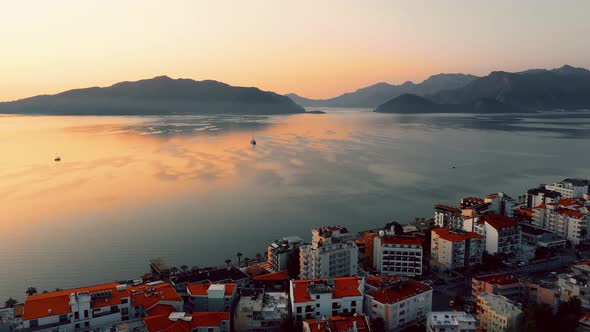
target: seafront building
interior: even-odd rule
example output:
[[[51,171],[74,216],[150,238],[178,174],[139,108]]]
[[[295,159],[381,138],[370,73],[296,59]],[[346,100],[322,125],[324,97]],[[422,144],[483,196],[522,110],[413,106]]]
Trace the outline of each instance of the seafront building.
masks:
[[[346,227],[338,226],[330,226],[326,227],[316,228],[312,230],[312,243],[300,246],[300,279],[307,279],[332,278],[344,276],[353,276],[358,274],[358,249],[355,240]]]
[[[558,192],[563,198],[567,198],[582,197],[585,195],[590,194],[590,180],[577,178],[568,178],[556,183],[545,185],[546,189],[551,191]]]
[[[385,327],[386,331],[398,331],[425,320],[432,307],[432,289],[427,285],[410,278],[399,276],[382,276],[378,277],[368,277],[366,280],[366,288],[364,300],[364,310],[371,320],[381,318],[385,323]]]
[[[522,331],[523,317],[523,310],[504,296],[487,293],[483,293],[477,296],[477,306],[476,310],[479,323],[479,328],[484,330],[487,332],[517,332]]]
[[[474,232],[457,231],[446,228],[436,228],[431,231],[431,256],[430,263],[432,267],[444,270],[451,270],[481,264],[484,249],[483,240],[483,236]]]
[[[113,283],[51,292],[29,296],[25,302],[23,316],[23,329],[34,331],[75,331],[111,328],[116,329],[118,324],[125,323],[130,324],[137,323],[141,324],[141,318],[173,312],[182,311],[183,303],[182,299],[171,285],[160,281],[146,284],[136,285]]]
[[[432,312],[428,314],[426,327],[426,331],[431,332],[475,332],[478,328],[478,324],[475,318],[471,315],[464,312],[456,311],[446,311],[444,312],[440,311],[438,312]]]
[[[267,261],[271,269],[275,272],[288,270],[289,261],[292,259],[299,259],[299,247],[303,244],[303,240],[299,237],[295,236],[290,236],[288,237],[283,237],[282,239],[275,241],[268,245],[267,250]]]
[[[331,279],[291,280],[290,295],[292,315],[297,320],[301,321],[311,319],[317,320],[333,316],[358,313],[362,313],[363,307],[363,298],[365,287],[365,282],[363,278],[355,277],[343,277]]]
[[[434,207],[434,219],[435,225],[441,228],[458,229],[462,229],[463,225],[463,220],[464,218],[460,209],[452,206],[441,204],[436,204]]]
[[[588,237],[590,228],[590,202],[584,198],[569,198],[561,199],[554,203],[541,204],[533,208],[533,213],[532,222],[535,226],[552,231],[561,237],[568,240],[574,244],[578,244]]]
[[[464,220],[464,231],[474,232],[483,236],[485,244],[485,251],[489,254],[494,255],[494,254],[517,255],[519,250],[521,234],[520,228],[514,219],[498,214],[486,214],[479,216]]]
[[[187,285],[187,290],[188,298],[192,307],[192,312],[214,312],[233,311],[234,306],[237,298],[237,284],[233,283],[229,283],[227,284],[191,284]]]
[[[417,276],[422,275],[423,247],[421,238],[413,236],[398,235],[392,230],[380,231],[377,237],[373,238],[373,268],[382,275],[394,275]]]

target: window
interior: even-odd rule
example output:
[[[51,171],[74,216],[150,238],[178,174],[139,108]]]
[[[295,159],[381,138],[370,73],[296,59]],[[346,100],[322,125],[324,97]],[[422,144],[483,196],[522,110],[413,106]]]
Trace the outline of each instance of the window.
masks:
[[[297,307],[296,311],[297,313],[301,313],[302,311],[302,307]]]
[[[79,319],[79,313],[77,310],[74,314],[74,319],[77,320]]]
[[[89,322],[88,321],[84,323],[85,328],[86,327],[89,327]]]
[[[121,314],[124,315],[128,315],[129,309],[125,307],[126,308],[122,308],[121,310]]]
[[[316,295],[316,300],[319,300],[320,299],[320,295]]]
[[[84,310],[84,318],[88,318],[89,314],[89,311],[88,310]]]
[[[30,321],[30,326],[31,328],[38,327],[38,320],[36,319],[34,319]]]
[[[129,302],[128,298],[122,298],[121,301],[122,304],[127,304]]]

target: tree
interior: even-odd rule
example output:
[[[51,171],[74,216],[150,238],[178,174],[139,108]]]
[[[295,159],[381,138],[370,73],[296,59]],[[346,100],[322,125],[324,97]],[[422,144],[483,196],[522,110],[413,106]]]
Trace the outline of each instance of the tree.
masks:
[[[177,267],[171,267],[170,269],[170,273],[173,275],[177,274],[179,270]]]
[[[182,265],[180,268],[181,271],[183,272],[187,272],[188,270],[188,266],[186,265]]]
[[[229,268],[231,263],[231,258],[230,260],[229,258],[225,260],[225,262],[228,268]]]
[[[256,257],[257,262],[261,262],[262,255],[259,253],[258,254],[257,252]]]
[[[9,308],[13,308],[18,302],[17,300],[11,297],[9,299],[5,301],[5,307]]]
[[[403,227],[401,224],[395,221],[386,224],[386,228],[391,228],[392,226],[395,233],[395,235],[402,235],[404,234]]]
[[[576,330],[579,318],[582,314],[581,303],[580,299],[576,297],[572,297],[566,302],[562,302],[559,307],[557,315],[557,319],[559,323],[559,330],[563,332],[575,332]]]
[[[34,287],[30,287],[26,290],[26,294],[29,294],[27,295],[31,296],[38,293],[37,289]]]
[[[548,305],[544,303],[539,304],[531,303],[524,308],[524,324],[523,328],[524,332],[544,332],[557,331],[559,324],[553,312],[552,308]]]
[[[241,259],[243,255],[241,252],[237,252],[236,257],[237,255],[238,261],[238,266],[241,266]]]
[[[249,265],[251,261],[251,259],[247,257],[245,259],[244,257],[245,266],[249,266]]]

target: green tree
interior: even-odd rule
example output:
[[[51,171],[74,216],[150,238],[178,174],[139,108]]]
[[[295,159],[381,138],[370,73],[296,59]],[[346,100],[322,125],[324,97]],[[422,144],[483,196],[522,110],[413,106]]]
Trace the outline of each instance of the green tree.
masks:
[[[170,273],[173,275],[177,274],[179,271],[180,270],[176,267],[171,267],[170,269]]]
[[[5,307],[9,308],[13,308],[18,302],[17,300],[11,297],[9,299],[5,301]]]
[[[559,323],[559,328],[560,332],[575,332],[577,328],[578,321],[582,313],[581,304],[580,299],[576,297],[572,297],[566,302],[562,302],[559,307],[557,315],[557,319]]]
[[[225,262],[228,268],[229,268],[231,263],[231,259],[226,259]]]
[[[38,293],[37,289],[34,287],[30,287],[26,290],[26,294],[29,294],[27,295],[31,296]]]
[[[262,256],[259,252],[258,254],[257,252],[256,257],[257,262],[261,262]]]
[[[237,255],[238,261],[238,266],[241,266],[241,259],[243,255],[241,252],[237,252],[236,257]]]
[[[188,266],[186,265],[182,265],[180,268],[181,271],[183,272],[187,272],[188,270]]]

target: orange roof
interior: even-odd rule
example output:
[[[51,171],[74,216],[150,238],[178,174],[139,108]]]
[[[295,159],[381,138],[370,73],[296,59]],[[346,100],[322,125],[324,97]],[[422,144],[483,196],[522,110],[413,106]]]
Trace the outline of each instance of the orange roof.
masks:
[[[410,278],[403,278],[399,276],[393,276],[387,277],[383,276],[367,277],[367,283],[372,286],[378,289],[367,292],[367,294],[373,297],[378,302],[385,304],[393,304],[411,297],[431,290],[431,288],[427,285]],[[391,282],[388,284],[383,282]]]
[[[570,198],[560,199],[558,202],[559,205],[563,206],[580,205],[578,204],[582,201],[585,201],[585,199],[581,197],[573,197],[575,198]]]
[[[170,319],[169,314],[143,318],[144,324],[149,332],[159,332],[166,331],[174,332],[178,331],[181,332],[185,331],[189,332],[196,328],[211,327],[220,327],[225,320],[227,325],[229,328],[230,312],[195,312],[190,314],[185,314],[185,318],[187,316],[191,317],[191,321],[179,320],[175,321]]]
[[[539,205],[535,207],[533,208],[535,209],[545,209],[548,207],[544,204],[541,204]]]
[[[489,275],[485,276],[475,277],[473,279],[484,282],[492,284],[501,285],[507,285],[519,283],[519,282],[518,278],[512,275],[508,274],[497,274],[493,275]]]
[[[359,289],[362,278],[358,277],[342,277],[342,278],[333,278],[334,285],[332,289],[332,298],[339,298],[357,296],[363,296]],[[327,279],[311,279],[307,280],[297,280],[293,281],[293,286],[294,302],[296,303],[309,302],[313,300],[309,292],[309,287],[312,283],[316,284],[317,283],[328,286]]]
[[[236,283],[229,283],[225,284],[225,291],[224,295],[226,296],[230,296],[233,295],[234,290],[236,287]]]
[[[78,292],[87,292],[112,291],[112,296],[101,300],[93,301],[92,308],[97,308],[103,306],[109,306],[121,303],[121,298],[130,296],[128,290],[117,291],[118,282],[100,285],[70,289],[33,295],[26,298],[23,316],[23,320],[28,320],[64,314],[71,312],[69,295]],[[108,298],[108,303],[106,302]]]
[[[289,277],[287,271],[278,271],[280,272],[275,272],[264,275],[260,275],[255,277],[254,280],[257,281],[284,281],[289,280]]]
[[[359,289],[362,278],[358,277],[345,277],[341,278],[334,278],[333,281],[334,281],[333,298],[338,298],[358,296],[362,296],[363,294]]]
[[[328,331],[328,324],[330,328],[330,332],[346,332],[351,330],[356,325],[358,331],[369,331],[369,327],[365,316],[361,314],[362,315],[350,316],[333,316],[325,320],[320,321],[311,319],[305,321],[308,325],[311,332],[324,332]]]
[[[475,238],[479,239],[483,238],[483,236],[474,232],[459,232],[453,231],[447,228],[436,228],[431,231],[436,234],[441,238],[448,241],[455,242],[462,242],[466,240]]]
[[[168,301],[181,302],[183,301],[176,291],[173,286],[167,283],[159,283],[161,284],[151,285],[145,284],[137,286],[134,286],[127,288],[132,295],[131,302],[132,306],[142,306],[146,310],[157,304],[161,301]]]
[[[499,214],[486,214],[488,215],[483,215],[480,220],[482,220],[486,222],[492,226],[494,228],[498,230],[505,228],[511,227],[515,227],[517,226],[517,222],[513,219]]]
[[[422,240],[419,238],[414,237],[392,236],[385,236],[381,237],[381,245],[388,244],[409,245],[415,245],[422,246]]]
[[[149,316],[168,315],[176,310],[173,306],[164,304],[159,304],[146,311],[147,312]]]
[[[577,211],[568,209],[559,209],[555,211],[557,212],[556,213],[569,216],[569,217],[573,217],[577,219],[580,219],[587,215],[586,214],[582,212]]]

